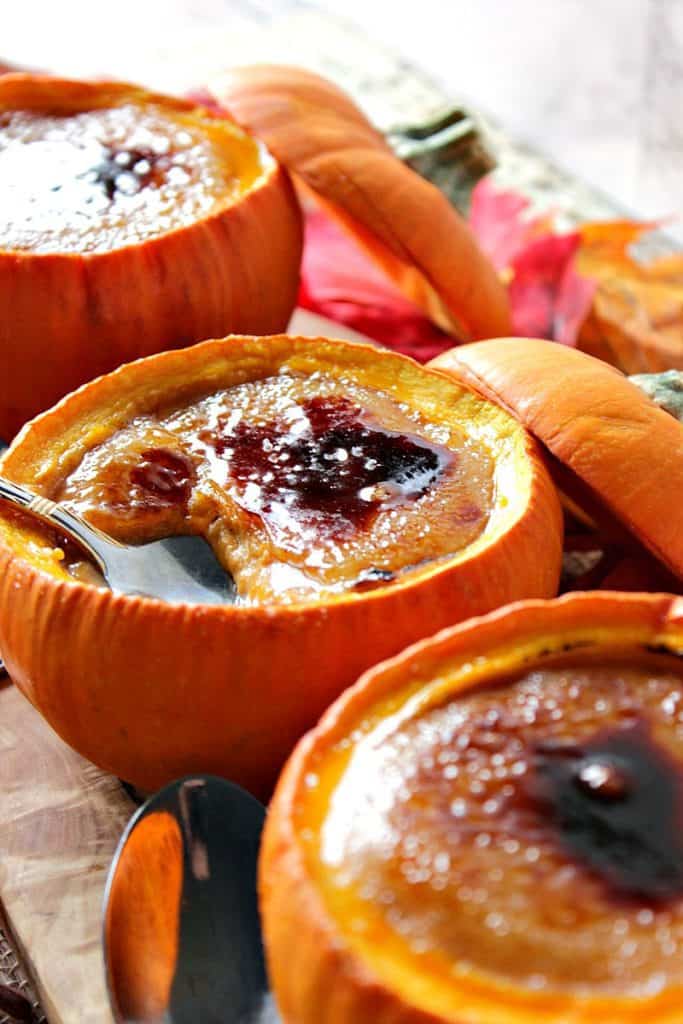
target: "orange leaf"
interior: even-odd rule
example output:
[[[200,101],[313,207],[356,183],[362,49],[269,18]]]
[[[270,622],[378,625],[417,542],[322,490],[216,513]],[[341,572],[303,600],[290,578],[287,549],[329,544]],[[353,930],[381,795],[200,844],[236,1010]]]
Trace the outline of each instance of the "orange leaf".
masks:
[[[580,333],[578,347],[630,373],[657,372],[671,368],[683,368],[683,254],[658,259],[649,263],[638,262],[629,251],[630,245],[658,224],[626,221],[584,225],[581,230],[581,246],[577,260],[578,269],[596,281],[597,285],[593,308]]]
[[[579,262],[582,269],[586,269],[585,264],[595,262],[597,269],[611,259],[618,263],[624,261],[632,263],[627,249],[644,234],[658,227],[658,222],[638,222],[627,220],[614,220],[616,221],[594,222],[583,224],[580,229],[582,245]]]

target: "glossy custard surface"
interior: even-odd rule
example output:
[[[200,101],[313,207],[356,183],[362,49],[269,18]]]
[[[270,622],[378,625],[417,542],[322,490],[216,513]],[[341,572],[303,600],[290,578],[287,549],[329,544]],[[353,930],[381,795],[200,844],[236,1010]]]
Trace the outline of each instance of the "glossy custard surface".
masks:
[[[420,413],[381,390],[319,372],[307,376],[285,373],[235,386],[179,408],[139,417],[89,452],[52,495],[122,540],[136,541],[177,532],[203,532],[235,579],[241,603],[296,602],[384,585],[435,560],[453,555],[473,542],[485,528],[494,499],[493,460],[483,444],[466,435],[460,426],[428,423]]]
[[[418,960],[416,970],[466,973],[476,970],[533,990],[638,996],[683,984],[683,675],[675,659],[640,654],[600,664],[577,656],[418,710],[408,702],[341,744],[335,755],[343,766],[318,827],[304,835],[328,904],[348,934],[379,947],[392,942]],[[312,774],[308,780],[312,793],[331,784]]]
[[[37,252],[101,252],[137,243],[198,220],[218,204],[237,197],[258,171],[257,146],[250,139],[240,139],[243,155],[236,155],[233,127],[152,104],[146,106],[132,103],[68,114],[50,114],[31,111],[0,111],[0,207],[3,225],[2,247]]]

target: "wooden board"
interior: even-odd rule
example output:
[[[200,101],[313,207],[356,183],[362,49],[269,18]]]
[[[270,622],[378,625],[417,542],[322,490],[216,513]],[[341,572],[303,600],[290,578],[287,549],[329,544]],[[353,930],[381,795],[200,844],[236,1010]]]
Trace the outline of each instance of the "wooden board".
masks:
[[[102,900],[107,871],[120,834],[135,806],[116,779],[96,768],[65,745],[14,687],[6,684],[0,691],[0,755],[2,766],[2,798],[0,802],[0,893],[5,912],[26,967],[33,975],[49,1024],[113,1024],[106,994],[100,936]]]

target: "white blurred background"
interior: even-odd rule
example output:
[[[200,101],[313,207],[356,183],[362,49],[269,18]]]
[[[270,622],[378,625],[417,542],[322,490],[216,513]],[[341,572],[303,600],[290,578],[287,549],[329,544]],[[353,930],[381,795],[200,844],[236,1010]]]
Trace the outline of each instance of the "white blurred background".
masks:
[[[172,90],[197,84],[223,66],[260,57],[258,34],[275,31],[284,59],[296,54],[296,28],[292,28],[291,15],[317,8],[353,23],[364,60],[369,42],[392,49],[424,67],[455,95],[495,116],[509,132],[543,150],[562,165],[608,193],[632,213],[647,217],[683,216],[683,0],[469,0],[319,0],[310,4],[287,0],[112,0],[105,3],[81,0],[1,0],[0,57],[75,74],[107,73],[145,81]],[[674,230],[683,242],[681,223]]]

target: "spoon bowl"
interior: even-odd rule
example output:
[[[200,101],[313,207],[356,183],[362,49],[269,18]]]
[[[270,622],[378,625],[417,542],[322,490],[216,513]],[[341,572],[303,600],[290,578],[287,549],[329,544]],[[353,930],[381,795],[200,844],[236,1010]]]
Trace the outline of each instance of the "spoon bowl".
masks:
[[[26,513],[59,530],[78,545],[94,563],[111,589],[117,592],[154,597],[167,601],[200,604],[218,604],[233,603],[235,595],[233,581],[220,564],[209,544],[200,536],[175,536],[137,546],[122,545],[64,507],[0,476],[0,497]]]
[[[242,788],[214,776],[198,775],[177,780],[149,799],[135,814],[122,837],[110,869],[105,895],[104,922],[104,950],[110,1001],[117,1024],[276,1024],[279,1020],[268,990],[256,894],[256,867],[265,809]]]

